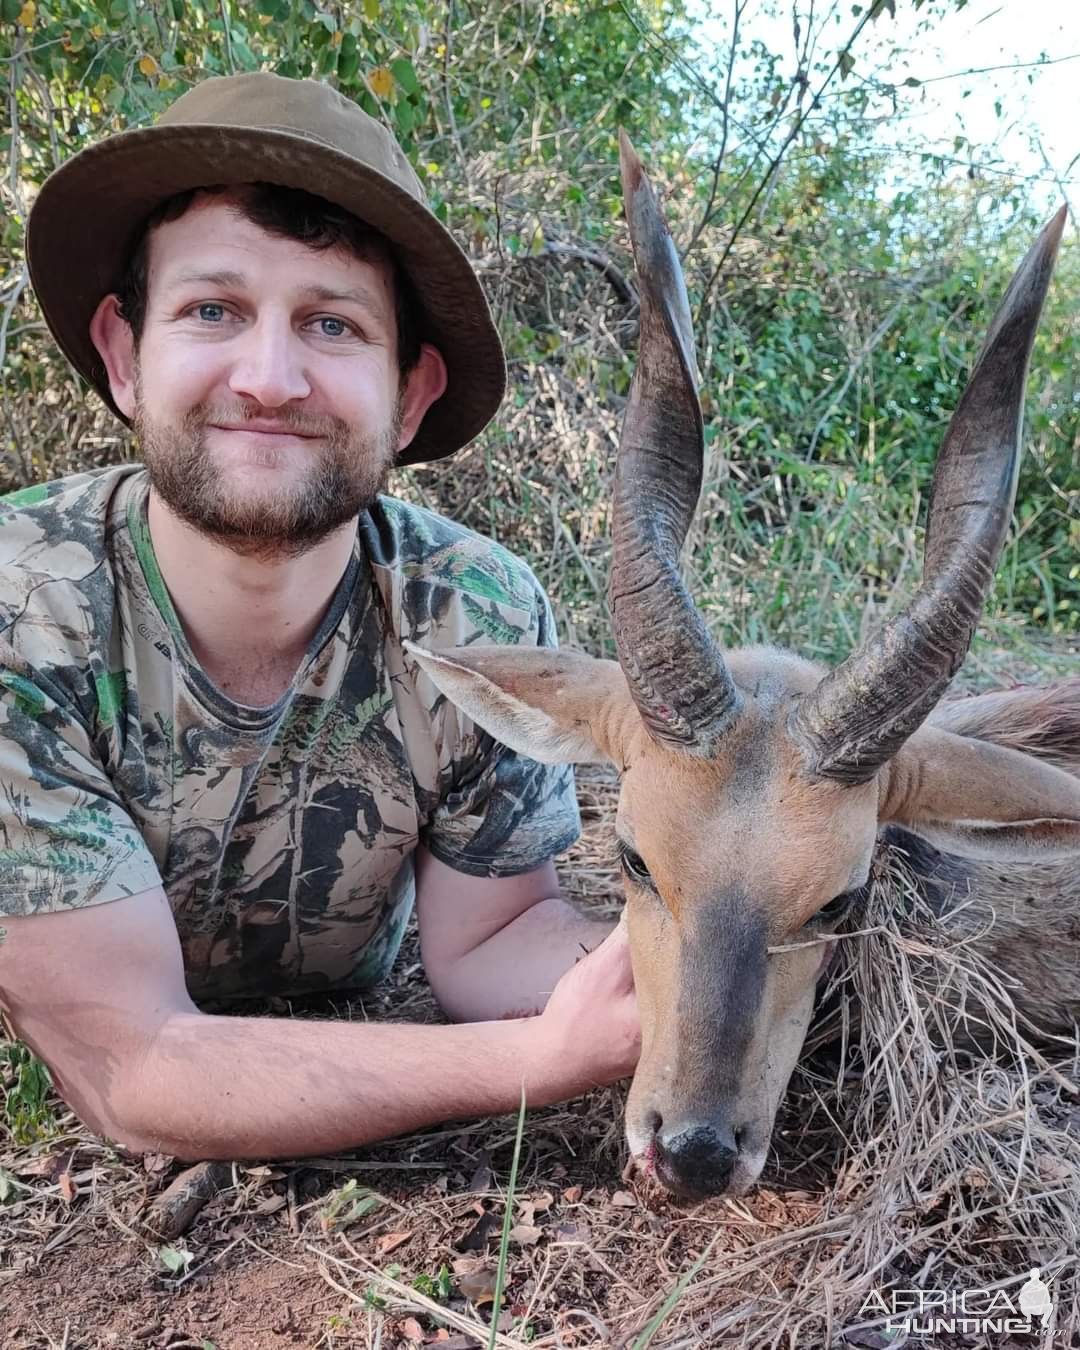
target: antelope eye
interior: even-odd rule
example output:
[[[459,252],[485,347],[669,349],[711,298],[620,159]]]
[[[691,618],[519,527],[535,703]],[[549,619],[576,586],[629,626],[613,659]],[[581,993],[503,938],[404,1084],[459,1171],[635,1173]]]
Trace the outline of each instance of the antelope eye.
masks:
[[[633,878],[647,884],[652,884],[651,875],[646,864],[639,854],[620,842],[619,847],[619,855],[621,864],[625,872]]]
[[[852,889],[837,896],[816,912],[811,922],[820,922],[835,924],[846,918],[857,902],[863,900],[867,893],[867,887],[863,886]]]

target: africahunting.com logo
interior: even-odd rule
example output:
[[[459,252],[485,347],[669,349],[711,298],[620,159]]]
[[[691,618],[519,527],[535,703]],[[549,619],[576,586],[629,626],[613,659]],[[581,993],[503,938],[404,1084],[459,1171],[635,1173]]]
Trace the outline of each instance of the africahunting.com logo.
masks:
[[[1035,1267],[1017,1293],[1005,1289],[956,1291],[909,1289],[871,1292],[863,1302],[860,1315],[879,1323],[884,1316],[886,1332],[911,1336],[953,1333],[1035,1334],[1050,1325],[1054,1305],[1048,1284],[1041,1278],[1039,1269]]]

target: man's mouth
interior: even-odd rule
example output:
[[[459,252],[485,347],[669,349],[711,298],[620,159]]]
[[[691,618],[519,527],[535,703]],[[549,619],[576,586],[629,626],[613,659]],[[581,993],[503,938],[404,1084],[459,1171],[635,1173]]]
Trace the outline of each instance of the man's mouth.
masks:
[[[264,437],[287,437],[306,440],[317,439],[313,434],[301,431],[289,426],[270,423],[250,422],[246,422],[238,424],[227,424],[213,423],[209,425],[213,429],[231,432],[242,432]]]

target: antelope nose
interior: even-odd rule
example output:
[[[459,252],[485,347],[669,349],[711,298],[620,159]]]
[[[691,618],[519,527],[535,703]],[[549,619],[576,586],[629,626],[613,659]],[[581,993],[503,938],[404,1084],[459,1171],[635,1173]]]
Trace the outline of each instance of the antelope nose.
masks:
[[[728,1188],[738,1151],[735,1135],[727,1125],[701,1124],[683,1124],[670,1129],[660,1129],[655,1136],[655,1165],[658,1178],[670,1191],[692,1198],[720,1195]]]

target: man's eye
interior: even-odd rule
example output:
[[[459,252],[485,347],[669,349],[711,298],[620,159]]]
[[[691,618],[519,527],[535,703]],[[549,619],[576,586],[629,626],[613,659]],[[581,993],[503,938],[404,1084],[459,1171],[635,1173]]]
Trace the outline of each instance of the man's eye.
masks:
[[[209,302],[198,305],[196,311],[200,319],[210,323],[217,323],[223,320],[226,312],[224,306],[218,303]]]
[[[620,843],[619,848],[620,861],[625,872],[635,879],[644,883],[651,884],[652,878],[647,866],[639,854],[625,845]]]
[[[340,337],[352,331],[350,326],[343,319],[332,316],[321,316],[315,322],[319,325],[322,335],[328,337]]]

